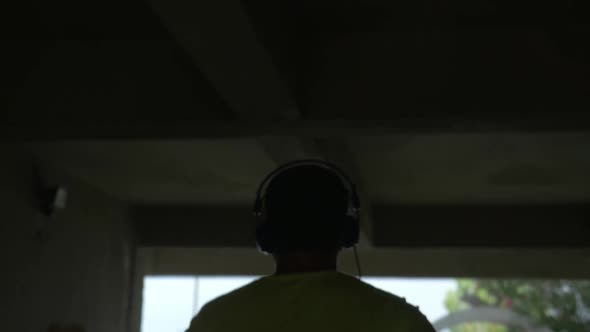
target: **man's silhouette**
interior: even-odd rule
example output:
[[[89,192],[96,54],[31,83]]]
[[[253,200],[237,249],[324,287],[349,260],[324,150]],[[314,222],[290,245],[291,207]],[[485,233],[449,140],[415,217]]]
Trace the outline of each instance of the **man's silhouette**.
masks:
[[[375,288],[356,278],[337,272],[337,255],[343,248],[354,246],[358,240],[359,232],[358,208],[360,204],[354,186],[346,176],[334,166],[318,161],[297,161],[281,167],[264,179],[258,194],[255,210],[260,219],[257,231],[257,240],[260,249],[272,255],[276,263],[276,271],[274,275],[262,278],[244,287],[208,303],[192,321],[188,332],[310,332],[317,331],[434,332],[433,327],[417,309],[398,297]]]

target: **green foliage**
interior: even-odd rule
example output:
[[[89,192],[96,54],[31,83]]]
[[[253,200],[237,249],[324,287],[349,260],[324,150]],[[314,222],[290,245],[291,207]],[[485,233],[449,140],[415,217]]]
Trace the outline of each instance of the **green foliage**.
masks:
[[[452,332],[508,332],[510,331],[507,327],[497,324],[479,322],[475,323],[464,324],[460,326],[451,329]]]
[[[466,279],[458,281],[457,290],[447,293],[445,304],[450,313],[480,306],[492,306],[511,310],[529,318],[538,325],[551,328],[555,332],[585,332],[590,330],[590,281],[548,280],[479,280]],[[486,323],[467,324],[453,328],[452,332],[522,332],[514,327],[507,327]]]

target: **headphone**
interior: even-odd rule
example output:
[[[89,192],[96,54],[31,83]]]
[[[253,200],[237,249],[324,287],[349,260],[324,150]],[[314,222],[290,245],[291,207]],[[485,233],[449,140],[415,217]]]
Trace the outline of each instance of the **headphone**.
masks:
[[[345,214],[340,217],[334,232],[340,235],[339,243],[342,247],[347,248],[354,247],[358,242],[359,238],[360,200],[354,184],[350,178],[338,167],[326,161],[310,159],[289,162],[279,167],[266,176],[260,184],[256,193],[256,199],[254,204],[253,213],[260,221],[256,229],[256,239],[258,247],[261,251],[270,254],[275,253],[280,246],[279,229],[278,223],[270,222],[265,215],[264,207],[265,203],[267,187],[272,180],[287,170],[300,167],[311,166],[322,168],[329,171],[338,177],[348,192],[348,206]],[[309,230],[313,232],[313,227]]]

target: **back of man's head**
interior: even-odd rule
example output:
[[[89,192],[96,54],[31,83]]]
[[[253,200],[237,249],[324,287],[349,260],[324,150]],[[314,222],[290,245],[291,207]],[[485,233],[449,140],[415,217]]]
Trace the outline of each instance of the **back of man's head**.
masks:
[[[266,194],[265,205],[267,222],[274,223],[275,235],[279,244],[278,251],[302,251],[336,249],[340,248],[341,230],[340,225],[347,212],[350,196],[349,190],[339,175],[333,171],[317,165],[303,165],[283,171],[270,181]]]

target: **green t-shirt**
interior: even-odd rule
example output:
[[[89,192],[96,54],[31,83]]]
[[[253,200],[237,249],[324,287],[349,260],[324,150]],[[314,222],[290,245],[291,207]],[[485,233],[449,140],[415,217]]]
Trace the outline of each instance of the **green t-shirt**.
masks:
[[[264,277],[246,286],[208,303],[192,321],[187,332],[301,332],[328,331],[347,332],[351,331],[384,332],[434,332],[433,328],[416,307],[408,304],[401,298],[375,288],[353,277],[336,272],[319,272],[315,273],[293,274]]]

